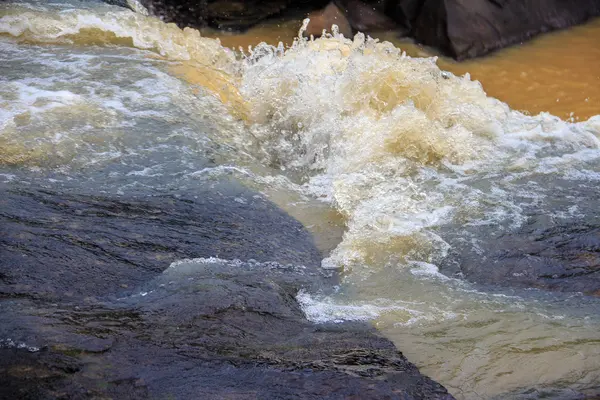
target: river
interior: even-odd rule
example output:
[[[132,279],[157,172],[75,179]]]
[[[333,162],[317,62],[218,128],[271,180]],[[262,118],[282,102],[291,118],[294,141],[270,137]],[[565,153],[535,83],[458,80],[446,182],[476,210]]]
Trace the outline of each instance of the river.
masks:
[[[300,21],[281,21],[259,26],[244,35],[230,35],[214,41],[215,32],[182,29],[147,16],[97,2],[61,1],[0,3],[0,178],[8,185],[36,184],[57,190],[108,193],[174,193],[208,185],[217,177],[228,176],[261,193],[308,227],[324,257],[322,268],[339,270],[344,278],[333,294],[300,292],[297,297],[311,321],[368,320],[393,341],[409,360],[460,399],[570,397],[571,391],[597,388],[600,377],[600,299],[593,296],[469,283],[460,274],[442,273],[457,248],[483,265],[491,262],[486,251],[503,234],[510,235],[535,220],[541,229],[567,224],[599,224],[597,184],[600,180],[600,48],[594,39],[600,32],[600,20],[464,63],[426,57],[433,52],[381,32],[381,42],[359,34],[351,40],[335,35],[313,41],[295,38]],[[288,42],[278,46],[256,43],[263,40]],[[243,46],[243,53],[228,48]]]

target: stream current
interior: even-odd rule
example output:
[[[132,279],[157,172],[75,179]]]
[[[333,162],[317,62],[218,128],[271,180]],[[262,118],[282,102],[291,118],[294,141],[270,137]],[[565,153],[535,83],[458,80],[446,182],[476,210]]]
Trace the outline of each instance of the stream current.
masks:
[[[59,1],[0,2],[0,178],[8,185],[38,185],[56,190],[120,194],[176,193],[210,185],[215,178],[227,176],[263,194],[309,228],[324,256],[322,268],[339,270],[343,280],[332,296],[301,291],[297,297],[311,321],[370,320],[395,343],[408,359],[460,399],[542,397],[569,398],[577,390],[596,390],[600,381],[600,299],[580,293],[561,293],[470,284],[458,274],[441,274],[440,269],[457,248],[487,264],[486,241],[515,232],[533,220],[543,228],[567,224],[599,224],[600,116],[568,122],[550,114],[527,115],[486,94],[480,82],[439,69],[435,58],[412,58],[393,45],[358,34],[350,40],[334,33],[318,40],[296,39],[290,47],[261,44],[244,53],[236,52],[190,28],[182,29],[149,16],[97,2]]]

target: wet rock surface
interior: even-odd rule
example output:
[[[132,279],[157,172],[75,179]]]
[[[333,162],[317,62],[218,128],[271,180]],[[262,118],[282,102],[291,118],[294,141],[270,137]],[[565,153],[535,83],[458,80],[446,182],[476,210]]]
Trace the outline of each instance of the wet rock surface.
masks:
[[[403,10],[418,10],[418,14],[407,15],[405,20],[410,21],[410,36],[421,43],[432,46],[459,60],[480,56],[497,49],[521,42],[541,33],[569,27],[584,22],[592,17],[600,15],[600,0],[586,0],[575,2],[566,2],[559,0],[532,0],[520,1],[490,0],[474,2],[466,0],[423,0],[420,7],[413,6],[414,1],[396,2],[396,10],[405,3],[411,5]]]
[[[196,198],[160,196],[135,198],[60,193],[50,190],[14,185],[3,188],[0,252],[0,399],[161,398],[251,399],[270,398],[340,398],[452,399],[442,386],[419,373],[388,340],[381,337],[371,327],[361,323],[317,325],[307,321],[295,298],[298,291],[325,292],[335,283],[335,277],[324,275],[318,267],[319,256],[308,233],[295,221],[269,203],[240,188],[210,192]],[[198,259],[169,264],[174,260],[194,257]]]
[[[596,210],[595,184],[585,181],[569,181],[551,175],[543,178],[542,185],[553,189],[533,198],[514,196],[514,201],[522,207],[520,212],[524,221],[515,228],[500,225],[460,227],[454,226],[442,232],[452,247],[448,255],[440,264],[440,271],[447,275],[495,287],[534,288],[559,292],[581,292],[588,295],[600,296],[600,219]],[[525,180],[518,185],[534,185],[533,181]]]
[[[4,232],[0,240],[3,259],[0,269],[0,291],[3,295],[38,294],[45,297],[86,296],[110,293],[124,285],[136,285],[161,272],[173,261],[184,258],[218,256],[222,258],[304,264],[314,267],[320,264],[320,255],[312,244],[310,234],[296,221],[261,197],[240,187],[228,185],[188,196],[139,196],[105,197],[97,195],[62,194],[46,189],[31,189],[27,187],[2,187],[4,196],[0,200],[0,215]]]
[[[558,225],[551,228],[541,229],[536,228],[535,220],[531,222],[515,233],[501,235],[491,240],[482,241],[479,247],[483,254],[476,256],[457,245],[450,257],[452,261],[446,264],[441,270],[447,274],[462,277],[478,283],[525,288],[535,288],[565,292],[581,292],[600,297],[600,226],[589,224],[572,224]]]

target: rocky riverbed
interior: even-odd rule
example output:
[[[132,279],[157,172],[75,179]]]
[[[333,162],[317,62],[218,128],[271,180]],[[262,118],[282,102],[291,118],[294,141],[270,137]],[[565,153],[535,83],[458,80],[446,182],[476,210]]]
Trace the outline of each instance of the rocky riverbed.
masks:
[[[225,184],[197,196],[134,198],[61,193],[47,189],[2,185],[1,209],[0,307],[0,397],[8,399],[100,398],[178,398],[232,399],[269,398],[345,399],[350,398],[452,399],[442,386],[421,374],[394,346],[365,323],[317,324],[307,321],[295,297],[300,289],[318,293],[330,290],[337,278],[319,268],[320,256],[303,227],[264,198],[238,186]]]
[[[0,296],[1,398],[266,398],[399,398],[520,399],[539,398],[578,399],[598,395],[600,378],[597,183],[600,179],[600,120],[565,121],[548,114],[526,115],[487,95],[478,82],[439,69],[435,59],[411,58],[393,45],[358,35],[352,40],[334,34],[310,41],[299,36],[289,48],[262,45],[239,54],[192,29],[180,29],[150,16],[97,1],[59,0],[51,2],[0,2]]]

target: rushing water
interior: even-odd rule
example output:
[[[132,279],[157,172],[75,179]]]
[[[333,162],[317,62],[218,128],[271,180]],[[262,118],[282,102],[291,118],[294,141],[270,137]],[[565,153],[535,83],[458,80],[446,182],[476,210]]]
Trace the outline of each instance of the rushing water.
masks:
[[[455,243],[466,243],[474,254],[490,232],[513,232],[535,215],[545,215],[550,221],[597,222],[598,184],[600,177],[600,116],[583,119],[598,112],[598,99],[588,96],[589,107],[577,114],[582,122],[567,122],[546,113],[530,117],[485,94],[480,82],[439,70],[433,58],[411,58],[389,43],[381,43],[359,34],[352,40],[335,35],[314,41],[298,40],[289,48],[260,45],[240,55],[191,29],[182,30],[142,14],[99,3],[61,0],[56,2],[0,3],[0,178],[9,183],[33,183],[69,190],[127,193],[175,192],[208,185],[215,176],[230,176],[266,195],[310,228],[325,256],[323,267],[342,271],[343,283],[332,297],[302,291],[298,297],[308,317],[316,321],[371,319],[425,373],[444,384],[459,399],[491,398],[530,387],[549,387],[560,399],[574,390],[596,387],[600,379],[600,301],[581,294],[550,294],[535,290],[487,289],[439,274],[438,269]]]
[[[450,71],[457,75],[469,73],[473,79],[480,81],[488,94],[505,102],[514,109],[534,114],[546,111],[563,119],[585,120],[599,113],[600,107],[600,70],[596,67],[600,61],[600,45],[597,40],[600,35],[600,17],[583,25],[574,27],[568,30],[549,33],[522,44],[505,49],[482,58],[460,62],[441,56],[433,49],[417,45],[410,41],[398,38],[397,31],[369,32],[371,36],[390,41],[411,56],[426,57],[439,56],[438,65],[441,69]],[[203,30],[204,35],[219,38],[224,46],[235,48],[246,48],[250,45],[255,45],[262,41],[275,45],[280,41],[286,44],[291,44],[301,22],[299,18],[263,22],[244,34],[226,34],[208,29]]]

